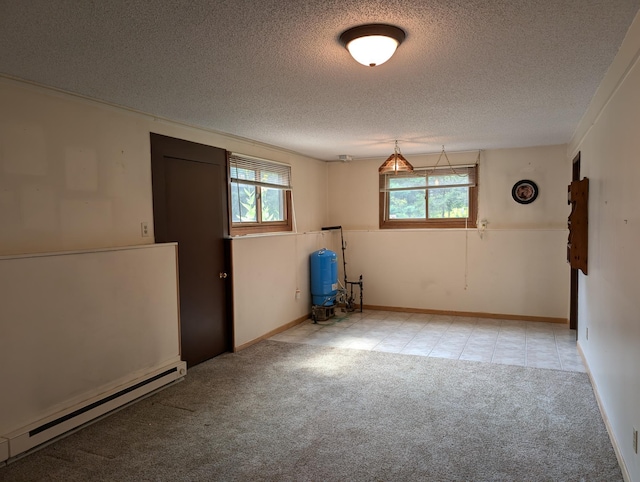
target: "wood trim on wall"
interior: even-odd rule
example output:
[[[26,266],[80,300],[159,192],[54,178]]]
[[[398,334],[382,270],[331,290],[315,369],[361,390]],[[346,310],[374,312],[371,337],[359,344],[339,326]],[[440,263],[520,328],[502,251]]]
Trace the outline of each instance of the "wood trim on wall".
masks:
[[[476,312],[468,312],[411,308],[394,307],[374,305],[363,305],[363,309],[378,311],[386,311],[431,314],[450,316],[458,316],[497,319],[542,322],[564,324],[568,324],[568,319],[564,318],[532,316],[526,315],[503,314]],[[289,329],[305,321],[311,317],[309,313],[277,328],[255,339],[234,348],[234,352],[237,352]]]
[[[364,309],[386,311],[416,313],[433,314],[449,316],[458,316],[484,318],[512,320],[527,321],[546,322],[564,324],[569,323],[567,318],[546,317],[525,315],[474,312],[470,312],[428,309],[395,307],[372,305],[364,305]]]
[[[309,314],[304,315],[269,332],[255,339],[241,345],[235,346],[233,351],[237,352],[249,347],[261,341],[269,338],[277,334],[287,330],[311,318],[311,313],[307,313]]]

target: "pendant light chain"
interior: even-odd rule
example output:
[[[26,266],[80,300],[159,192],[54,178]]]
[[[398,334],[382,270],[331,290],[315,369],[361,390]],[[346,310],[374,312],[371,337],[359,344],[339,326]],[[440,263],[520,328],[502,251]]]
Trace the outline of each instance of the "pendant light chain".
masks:
[[[438,159],[435,165],[432,169],[436,169],[443,155],[445,158],[450,169],[453,174],[458,176],[463,177],[467,175],[467,173],[460,173],[456,171],[454,167],[451,163],[445,150],[445,146],[443,144],[442,150]],[[479,165],[480,159],[481,150],[478,150],[478,154],[476,159],[475,166]]]

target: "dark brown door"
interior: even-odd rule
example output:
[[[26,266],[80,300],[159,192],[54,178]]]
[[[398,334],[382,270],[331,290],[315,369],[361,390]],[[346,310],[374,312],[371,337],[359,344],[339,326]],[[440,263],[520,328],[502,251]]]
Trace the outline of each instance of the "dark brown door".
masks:
[[[578,269],[571,268],[570,283],[570,329],[576,330],[578,327],[578,304],[579,280]],[[580,180],[580,154],[579,152],[573,161],[572,177],[572,181],[576,181]],[[577,331],[576,332],[577,337]]]
[[[178,254],[181,338],[181,355],[189,367],[230,350],[232,341],[228,305],[229,263],[226,221],[227,198],[226,177],[226,150],[163,136],[151,133],[154,228],[156,242],[178,242]]]

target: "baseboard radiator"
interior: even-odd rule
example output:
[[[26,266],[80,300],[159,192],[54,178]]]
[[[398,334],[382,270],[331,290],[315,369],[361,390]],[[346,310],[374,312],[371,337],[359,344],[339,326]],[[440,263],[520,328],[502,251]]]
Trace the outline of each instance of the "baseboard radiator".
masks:
[[[66,433],[167,385],[185,376],[186,372],[186,363],[178,362],[151,373],[142,379],[138,379],[105,393],[100,396],[62,411],[0,438],[0,462],[17,456]]]
[[[179,313],[177,275],[177,246],[173,243],[95,250],[0,257],[0,319],[3,325],[0,340],[0,425],[0,465],[14,458],[185,376],[186,366],[180,355]]]

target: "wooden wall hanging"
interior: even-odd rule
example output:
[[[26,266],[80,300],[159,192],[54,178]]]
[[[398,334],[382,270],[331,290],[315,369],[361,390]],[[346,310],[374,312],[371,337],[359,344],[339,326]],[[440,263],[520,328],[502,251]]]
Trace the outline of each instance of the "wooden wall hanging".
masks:
[[[586,276],[588,273],[588,201],[589,181],[587,177],[583,179],[574,181],[568,186],[568,202],[572,207],[568,220],[569,235],[567,249],[567,259],[573,269],[580,269]]]

